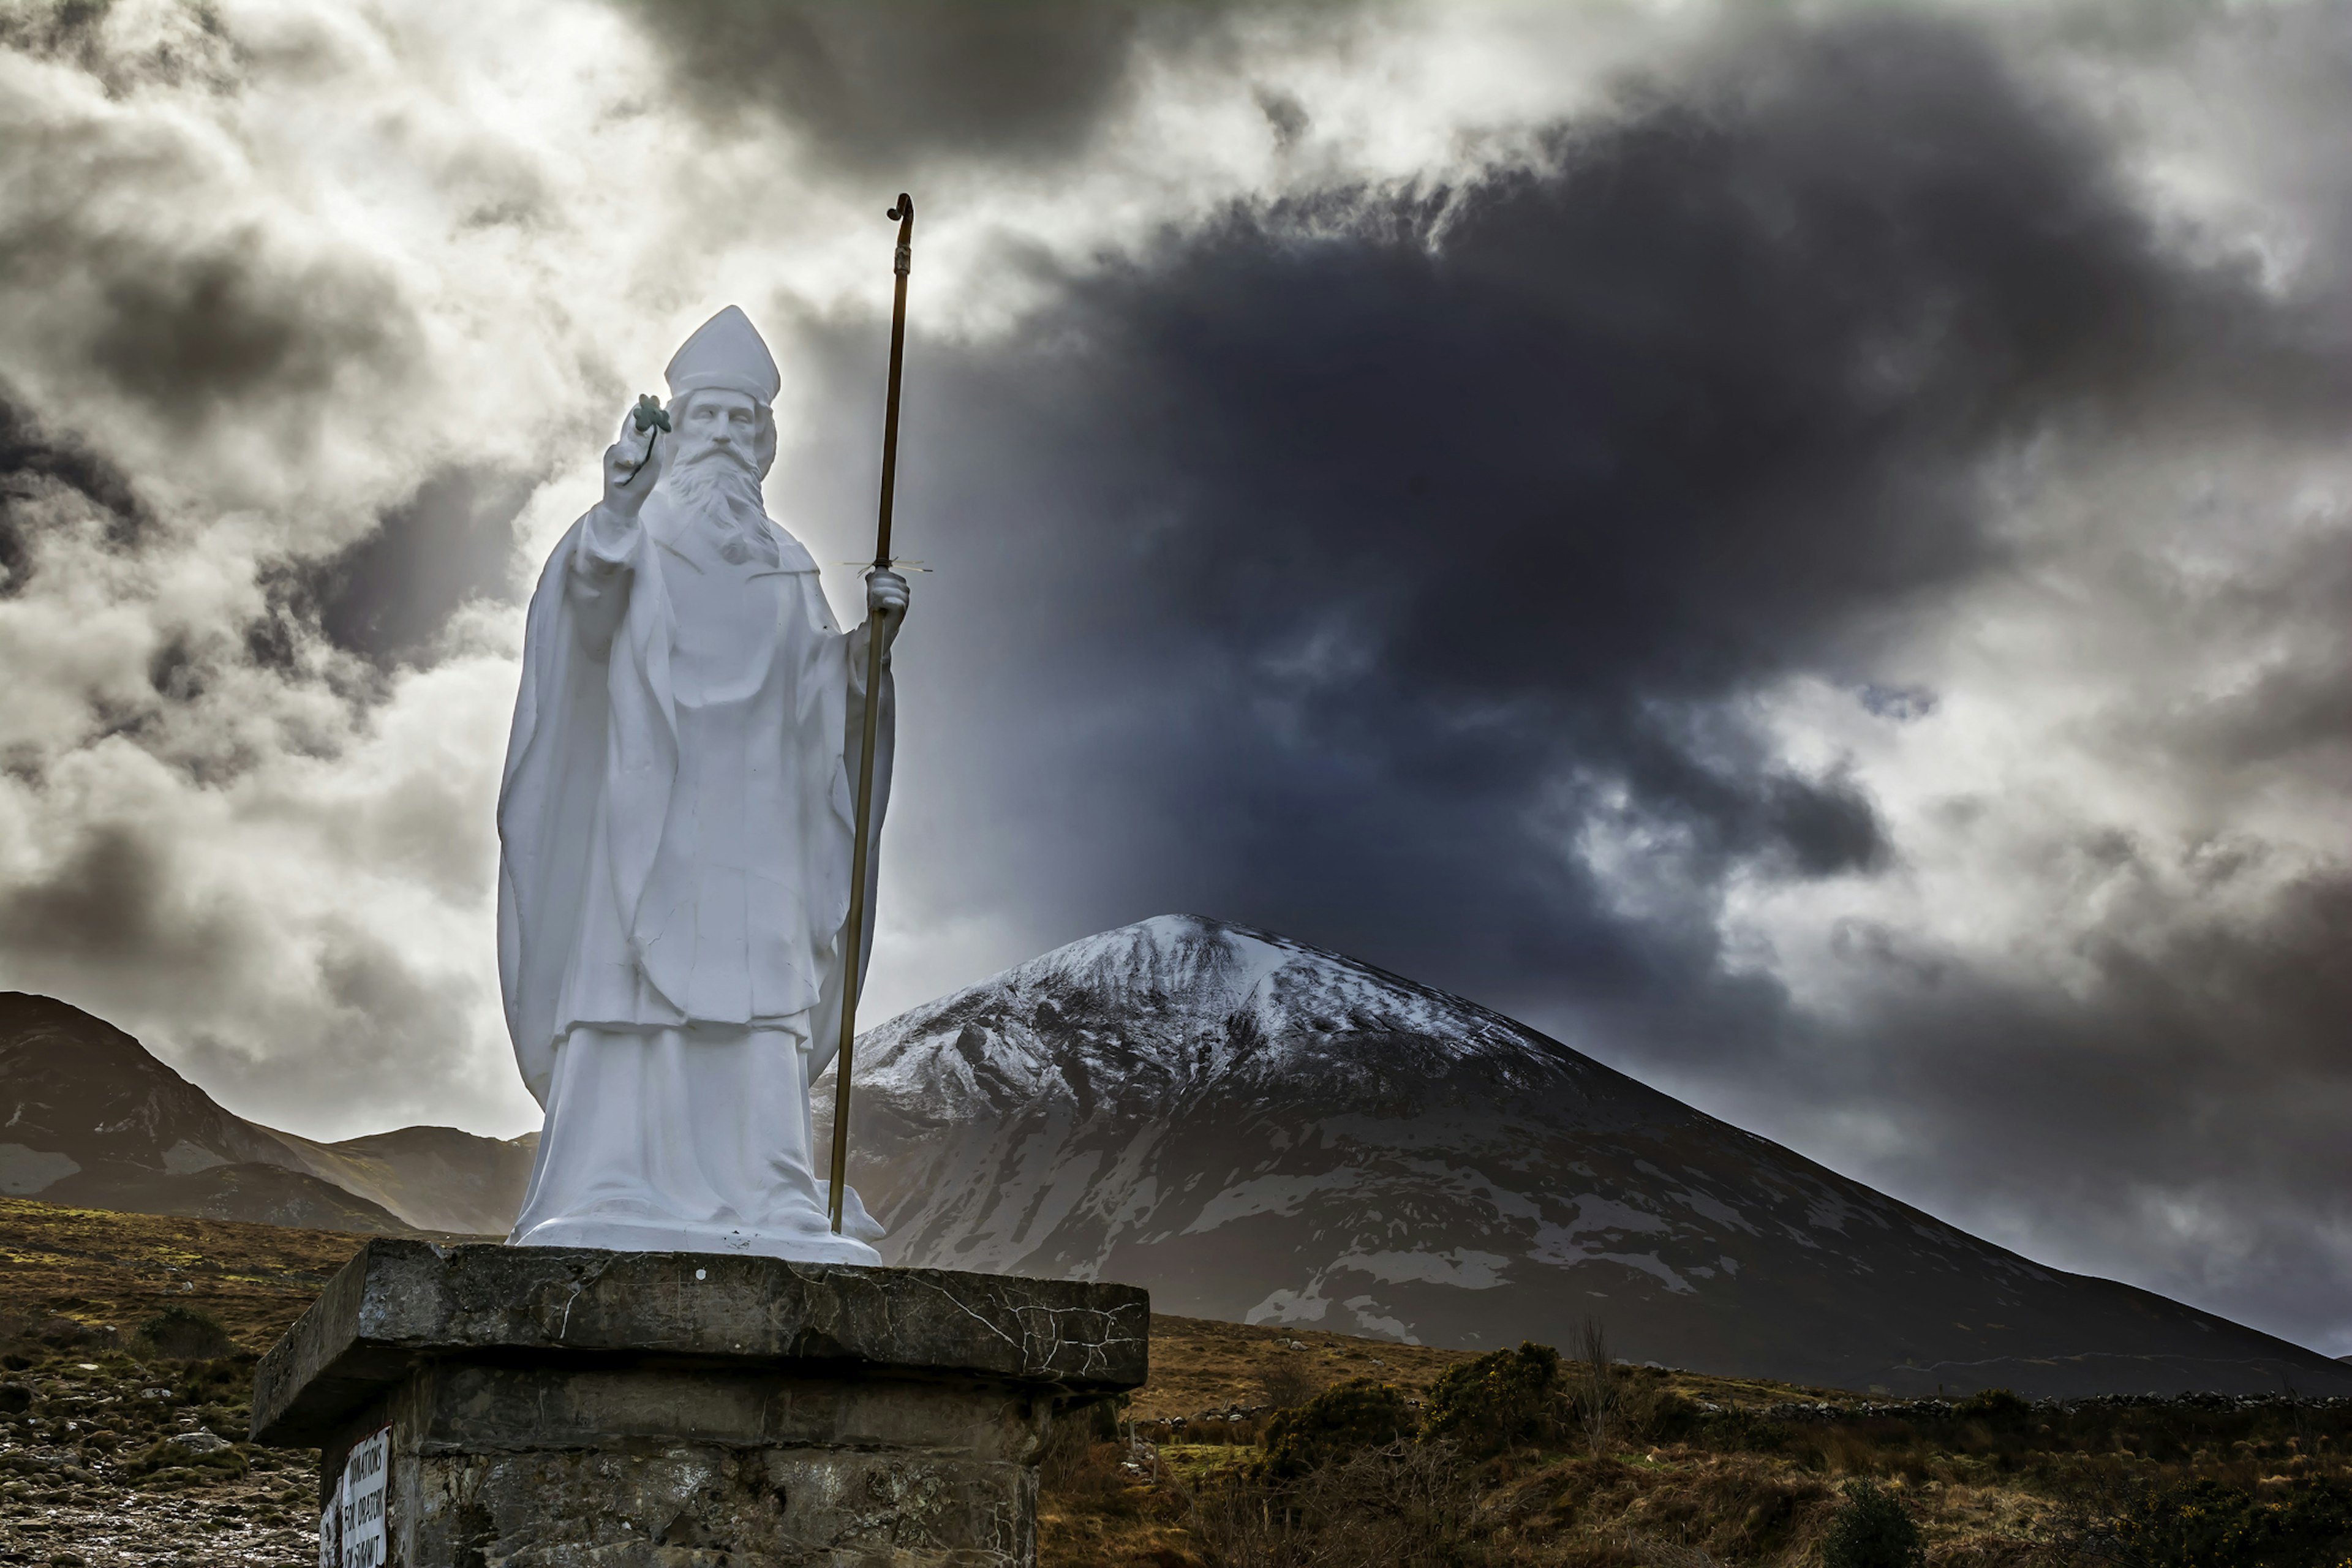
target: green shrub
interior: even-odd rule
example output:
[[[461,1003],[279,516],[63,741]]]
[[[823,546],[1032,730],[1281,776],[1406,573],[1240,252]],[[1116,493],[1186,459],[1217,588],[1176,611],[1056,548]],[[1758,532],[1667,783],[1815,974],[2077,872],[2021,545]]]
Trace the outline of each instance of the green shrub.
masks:
[[[1865,1481],[1849,1487],[1822,1546],[1824,1568],[1921,1568],[1926,1560],[1919,1529],[1899,1500],[1874,1483]]]
[[[1333,1385],[1301,1407],[1277,1413],[1269,1424],[1265,1436],[1266,1456],[1255,1468],[1259,1479],[1286,1480],[1304,1476],[1322,1465],[1343,1459],[1364,1450],[1388,1446],[1412,1433],[1413,1419],[1403,1397],[1394,1386],[1359,1377]]]
[[[68,1316],[54,1314],[27,1317],[9,1313],[0,1316],[0,1342],[21,1343],[24,1349],[12,1352],[7,1358],[8,1370],[26,1370],[43,1352],[93,1353],[120,1347],[120,1334],[111,1325],[87,1323]]]
[[[2134,1568],[2335,1568],[2352,1554],[2352,1486],[2331,1480],[2308,1481],[2274,1499],[2264,1499],[2214,1479],[2200,1479],[2143,1491],[2109,1526],[2114,1557]]]
[[[1548,1436],[1557,1425],[1556,1406],[1560,1380],[1560,1358],[1556,1349],[1526,1341],[1515,1350],[1496,1352],[1449,1369],[1433,1384],[1422,1435],[1426,1441],[1445,1440],[1459,1444],[1465,1453],[1483,1456]]]
[[[2032,1407],[2027,1401],[2007,1388],[1995,1387],[1979,1391],[1958,1402],[1954,1407],[1954,1414],[1964,1419],[1979,1420],[1994,1428],[2012,1428],[2023,1426],[2032,1414]]]
[[[1752,1406],[1730,1405],[1698,1414],[1693,1423],[1695,1439],[1718,1452],[1782,1453],[1790,1447],[1790,1433],[1787,1426],[1769,1420]]]
[[[235,1343],[225,1326],[215,1317],[200,1309],[177,1304],[168,1306],[141,1327],[137,1335],[154,1355],[171,1360],[202,1360],[226,1356],[235,1350]]]
[[[1627,1424],[1630,1435],[1638,1440],[1648,1442],[1678,1441],[1694,1432],[1702,1422],[1699,1406],[1672,1389],[1654,1386],[1643,1401],[1628,1400]]]

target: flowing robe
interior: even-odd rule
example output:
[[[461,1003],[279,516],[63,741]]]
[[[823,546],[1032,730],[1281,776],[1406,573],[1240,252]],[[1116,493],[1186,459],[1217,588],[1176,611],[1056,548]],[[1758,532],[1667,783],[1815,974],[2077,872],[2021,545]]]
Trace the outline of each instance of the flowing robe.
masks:
[[[808,1239],[816,1188],[806,1088],[837,1048],[867,627],[838,632],[806,549],[772,524],[750,539],[720,511],[687,511],[658,489],[634,527],[598,507],[572,526],[552,553],[529,607],[522,679],[500,799],[499,958],[508,1021],[524,1080],[550,1114],[517,1240],[540,1223],[596,1213],[694,1245],[833,1257],[827,1247],[766,1246],[779,1236]],[[877,837],[889,781],[894,704],[886,658],[873,803]]]

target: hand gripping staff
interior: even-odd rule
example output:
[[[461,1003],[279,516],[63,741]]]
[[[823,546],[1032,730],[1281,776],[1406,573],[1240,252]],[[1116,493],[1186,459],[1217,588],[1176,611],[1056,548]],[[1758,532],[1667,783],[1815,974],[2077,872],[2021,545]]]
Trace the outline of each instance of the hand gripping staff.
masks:
[[[851,1090],[852,1058],[866,910],[867,877],[871,856],[871,804],[879,702],[883,638],[869,626],[860,766],[856,794],[850,900],[846,928],[841,1031],[838,1044],[830,1189],[831,1229],[842,1233]],[[892,566],[891,534],[907,299],[914,211],[910,196],[903,193],[886,216],[900,224],[894,259],[895,292],[882,451],[877,549],[873,569],[887,570]]]

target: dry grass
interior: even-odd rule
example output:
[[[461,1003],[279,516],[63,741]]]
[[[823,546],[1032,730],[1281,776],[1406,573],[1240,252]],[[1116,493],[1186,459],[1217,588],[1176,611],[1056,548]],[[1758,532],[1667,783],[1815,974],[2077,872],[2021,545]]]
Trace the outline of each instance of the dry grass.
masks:
[[[1151,1327],[1151,1381],[1134,1395],[1129,1414],[1140,1425],[1185,1421],[1237,1408],[1247,1411],[1302,1403],[1339,1381],[1368,1376],[1394,1384],[1411,1400],[1421,1401],[1444,1371],[1476,1357],[1475,1352],[1367,1340],[1318,1330],[1231,1323],[1155,1313]],[[1655,1373],[1629,1389],[1628,1424],[1638,1430],[1660,1396],[1667,1393],[1723,1405],[1760,1407],[1792,1399],[1834,1399],[1851,1397],[1841,1391],[1674,1371]]]
[[[74,1209],[22,1199],[0,1199],[0,1315],[29,1320],[55,1316],[126,1333],[169,1305],[194,1306],[221,1321],[244,1350],[264,1351],[315,1298],[321,1286],[361,1248],[366,1238],[347,1234],[195,1219]]]
[[[1138,1421],[1153,1422],[1238,1407],[1246,1409],[1303,1402],[1334,1384],[1353,1377],[1372,1376],[1392,1384],[1417,1399],[1446,1368],[1473,1358],[1473,1352],[1377,1342],[1302,1328],[1243,1325],[1157,1314],[1151,1326],[1151,1381],[1133,1397],[1132,1415]],[[1268,1397],[1278,1388],[1284,1398]]]

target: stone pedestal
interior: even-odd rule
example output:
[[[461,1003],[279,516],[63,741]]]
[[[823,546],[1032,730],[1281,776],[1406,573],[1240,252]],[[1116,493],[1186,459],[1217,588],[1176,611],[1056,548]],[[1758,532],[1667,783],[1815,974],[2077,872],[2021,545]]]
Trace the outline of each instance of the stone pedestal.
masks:
[[[394,1568],[833,1568],[1025,1565],[1034,1561],[1035,1460],[1056,1407],[1140,1385],[1147,1373],[1148,1296],[1133,1287],[683,1253],[621,1253],[373,1240],[258,1366],[252,1409],[255,1442],[321,1448],[325,1502],[332,1502],[354,1448],[388,1426],[385,1542]]]

